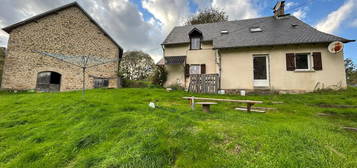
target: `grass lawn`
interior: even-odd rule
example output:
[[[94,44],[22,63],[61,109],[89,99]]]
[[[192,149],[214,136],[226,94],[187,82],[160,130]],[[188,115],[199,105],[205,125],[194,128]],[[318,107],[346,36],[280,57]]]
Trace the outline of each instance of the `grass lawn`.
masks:
[[[273,107],[278,109],[265,114],[241,112],[232,110],[239,105],[232,103],[220,103],[212,107],[212,113],[208,114],[202,112],[199,106],[193,111],[189,108],[188,101],[180,98],[191,94],[181,91],[167,92],[163,89],[138,89],[94,90],[88,91],[84,101],[80,92],[54,93],[16,93],[0,93],[0,167],[23,167],[27,168],[36,167],[133,167],[137,168],[144,167],[262,167],[316,167],[321,168],[334,167],[357,167],[357,132],[342,129],[341,126],[357,127],[357,109],[319,108],[319,104],[357,105],[357,88],[350,88],[346,91],[296,95],[269,95],[244,97],[224,95],[195,95],[207,97],[260,100],[264,101],[263,107]],[[151,101],[156,101],[160,107],[156,109],[150,109],[147,104]],[[273,101],[283,101],[285,104],[272,104]],[[317,115],[320,113],[330,114],[326,116]]]

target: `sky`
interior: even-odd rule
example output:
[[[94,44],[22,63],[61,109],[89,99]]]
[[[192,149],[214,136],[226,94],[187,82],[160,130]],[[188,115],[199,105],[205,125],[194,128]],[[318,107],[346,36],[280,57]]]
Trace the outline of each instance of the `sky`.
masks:
[[[162,57],[162,51],[161,44],[173,27],[183,25],[187,19],[201,10],[212,7],[224,10],[231,20],[254,18],[273,15],[272,8],[278,0],[77,0],[81,5],[126,51],[133,50],[140,50],[149,53],[156,62]],[[328,33],[340,36],[349,39],[357,40],[357,0],[286,0],[286,12],[291,14],[319,30]],[[0,28],[3,28],[7,26],[52,9],[74,1],[73,0],[0,0]],[[353,59],[357,64],[357,42],[345,44],[345,57]],[[8,34],[0,29],[0,45],[6,47],[8,39]]]

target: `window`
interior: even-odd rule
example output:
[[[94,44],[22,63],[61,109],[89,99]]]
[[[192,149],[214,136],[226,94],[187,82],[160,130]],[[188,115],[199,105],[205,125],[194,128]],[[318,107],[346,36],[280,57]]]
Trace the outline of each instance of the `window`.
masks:
[[[201,38],[199,37],[191,37],[191,49],[201,49]]]
[[[295,55],[296,69],[299,70],[309,70],[310,68],[310,54],[306,53],[299,53]]]
[[[315,71],[319,71],[323,70],[322,63],[322,59],[321,52],[313,52],[311,53],[287,53],[286,56],[286,65],[287,71],[310,71],[314,70]]]
[[[104,79],[96,78],[98,79],[94,79],[94,88],[107,88],[109,85],[109,79]]]
[[[252,27],[251,29],[250,27],[250,32],[254,33],[255,32],[262,32],[263,31],[262,28],[258,27]]]
[[[201,65],[190,65],[189,73],[192,74],[201,74]]]
[[[189,34],[188,33],[190,40],[190,49],[193,50],[197,50],[201,49],[201,40],[203,39],[202,32],[196,28],[193,28]]]

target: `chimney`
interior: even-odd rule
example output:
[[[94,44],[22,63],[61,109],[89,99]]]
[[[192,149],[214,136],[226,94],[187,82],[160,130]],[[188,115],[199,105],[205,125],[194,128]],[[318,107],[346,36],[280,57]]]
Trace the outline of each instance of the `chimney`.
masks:
[[[276,5],[275,5],[273,9],[274,11],[274,16],[277,17],[284,16],[285,14],[284,8],[285,6],[285,1],[278,1]]]

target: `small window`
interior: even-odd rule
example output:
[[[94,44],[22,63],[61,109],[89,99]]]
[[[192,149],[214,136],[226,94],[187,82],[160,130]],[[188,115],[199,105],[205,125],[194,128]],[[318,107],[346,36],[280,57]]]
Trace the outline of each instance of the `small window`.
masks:
[[[198,28],[193,28],[189,34],[188,33],[190,40],[190,49],[193,50],[197,50],[201,49],[201,41],[203,38],[202,32],[197,29]]]
[[[221,34],[227,34],[230,33],[226,30],[223,30],[222,29]]]
[[[263,31],[262,28],[258,27],[252,27],[251,29],[250,27],[250,32],[262,32]]]
[[[201,65],[190,65],[190,67],[189,71],[190,75],[193,74],[201,74]]]
[[[197,49],[195,50],[201,49],[201,38],[199,37],[191,37],[191,49],[195,49],[193,50]]]
[[[98,79],[94,79],[94,88],[108,88],[109,86],[109,79],[104,79],[96,78]]]
[[[299,70],[309,70],[310,68],[310,54],[306,53],[299,53],[295,55],[296,69]]]

